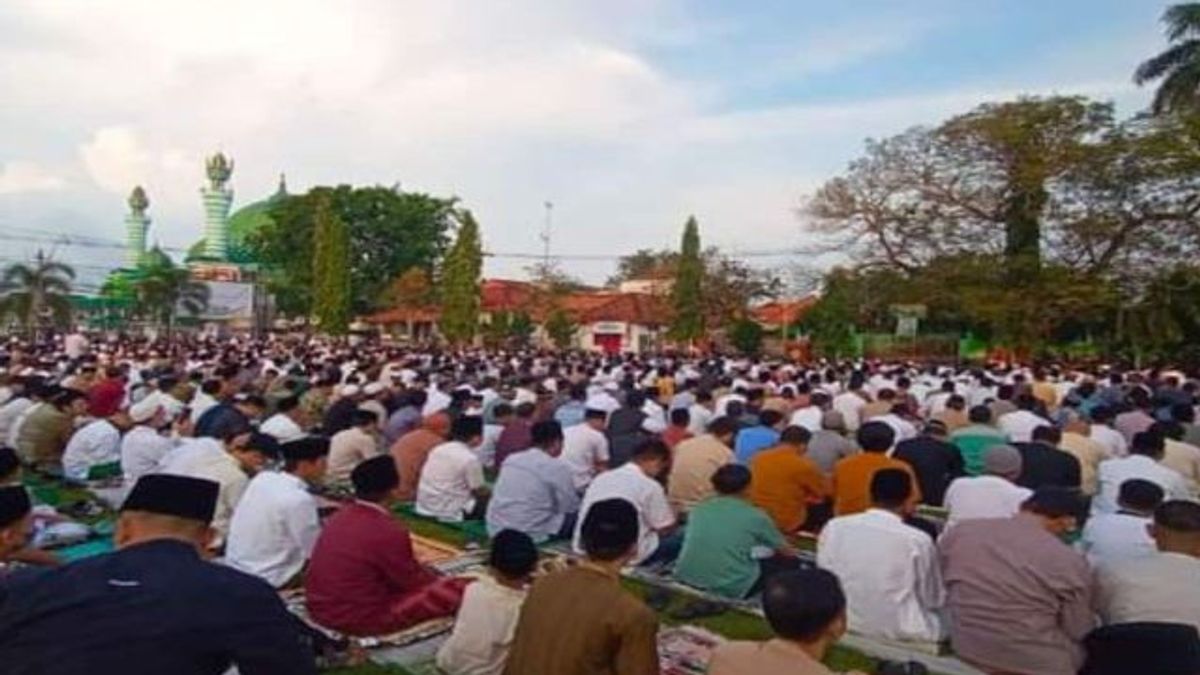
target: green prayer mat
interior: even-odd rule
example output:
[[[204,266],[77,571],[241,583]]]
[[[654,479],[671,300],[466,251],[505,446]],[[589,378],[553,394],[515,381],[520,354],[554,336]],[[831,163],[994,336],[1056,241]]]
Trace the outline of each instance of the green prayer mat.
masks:
[[[486,525],[483,521],[473,521],[449,522],[417,514],[413,504],[400,504],[393,508],[393,512],[405,521],[413,532],[417,534],[441,540],[451,544],[461,546],[471,543],[484,544],[489,540]],[[452,534],[448,536],[445,534],[448,530]]]
[[[90,540],[76,544],[52,550],[52,552],[68,563],[108,553],[115,550],[112,539],[107,537]]]

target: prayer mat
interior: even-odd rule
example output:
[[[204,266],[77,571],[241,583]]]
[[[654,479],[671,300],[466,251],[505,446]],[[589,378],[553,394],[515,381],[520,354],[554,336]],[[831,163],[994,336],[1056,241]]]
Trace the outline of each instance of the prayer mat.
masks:
[[[457,522],[447,521],[417,514],[413,504],[401,504],[393,508],[394,512],[406,519],[419,520],[437,524],[460,532],[471,541],[484,542],[489,540],[486,525],[482,520],[472,520]]]
[[[454,623],[454,617],[444,617],[431,620],[389,635],[357,638],[349,638],[368,650],[383,647],[404,647],[449,632]],[[289,611],[314,630],[323,634],[333,641],[341,640],[344,636],[315,622],[307,612],[306,599],[304,589],[291,589],[280,593],[280,597]]]
[[[463,555],[463,551],[456,547],[429,538],[416,535],[411,536],[414,554],[418,561],[426,565],[432,565],[453,560]]]
[[[54,554],[61,558],[64,562],[69,563],[83,559],[105,554],[116,550],[110,537],[91,540],[53,550]]]
[[[705,673],[715,648],[726,640],[722,637],[711,632],[695,626],[686,625],[661,629],[657,638],[660,664],[660,674],[665,675],[701,675]]]
[[[675,580],[670,574],[641,567],[627,567],[622,572],[622,576],[637,580],[650,586],[696,597],[725,606],[732,610],[738,610],[762,616],[761,607],[757,599],[733,599],[709,593]]]

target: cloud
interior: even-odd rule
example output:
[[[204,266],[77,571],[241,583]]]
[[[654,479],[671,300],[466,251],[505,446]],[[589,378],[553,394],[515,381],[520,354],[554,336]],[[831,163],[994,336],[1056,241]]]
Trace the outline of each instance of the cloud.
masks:
[[[66,180],[33,162],[17,160],[9,160],[0,167],[0,195],[36,192],[58,191],[64,189],[67,185]]]

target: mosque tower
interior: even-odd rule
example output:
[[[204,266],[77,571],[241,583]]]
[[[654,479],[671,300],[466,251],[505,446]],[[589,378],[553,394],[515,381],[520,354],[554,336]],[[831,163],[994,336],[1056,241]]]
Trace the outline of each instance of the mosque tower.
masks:
[[[139,185],[133,189],[127,201],[130,211],[125,219],[127,240],[126,267],[132,269],[138,267],[146,252],[146,238],[151,219],[145,214],[150,202],[143,188]]]
[[[219,152],[206,160],[206,172],[210,183],[201,189],[201,193],[205,210],[205,258],[217,261],[227,261],[229,257],[229,214],[233,199],[233,190],[226,185],[233,171],[233,160]]]

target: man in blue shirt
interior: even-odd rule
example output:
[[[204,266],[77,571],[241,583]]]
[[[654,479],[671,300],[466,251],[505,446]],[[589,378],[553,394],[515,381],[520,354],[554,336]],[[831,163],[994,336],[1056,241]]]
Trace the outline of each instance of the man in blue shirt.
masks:
[[[210,525],[220,487],[211,480],[153,473],[140,479],[123,505],[114,537],[118,551],[12,581],[0,611],[0,665],[10,675],[83,675],[87,673],[122,673],[130,675],[221,675],[235,665],[242,675],[315,674],[312,650],[302,642],[298,621],[288,612],[273,589],[259,579],[207,561],[202,557],[212,533]]]
[[[557,421],[542,421],[531,427],[532,448],[511,454],[503,465],[494,488],[492,497],[487,509],[486,522],[489,535],[494,536],[505,528],[525,532],[537,543],[553,538],[565,538],[572,535],[580,503],[569,464],[558,459],[563,447],[563,431]]]
[[[736,435],[734,450],[739,464],[748,465],[752,457],[758,452],[777,444],[780,437],[780,427],[784,420],[783,414],[775,410],[768,409],[762,411],[759,415],[759,424],[754,426],[743,429]]]

